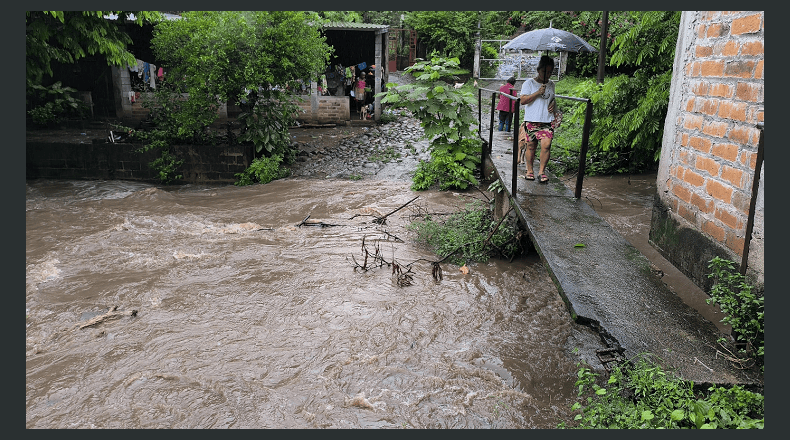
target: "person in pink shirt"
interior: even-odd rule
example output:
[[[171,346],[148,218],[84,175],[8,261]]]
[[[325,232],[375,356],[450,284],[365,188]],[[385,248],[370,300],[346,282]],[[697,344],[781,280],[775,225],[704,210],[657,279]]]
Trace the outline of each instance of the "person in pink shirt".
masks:
[[[500,96],[499,102],[496,108],[499,112],[499,124],[498,131],[503,131],[503,125],[505,130],[509,132],[515,105],[515,101],[505,96],[501,95]],[[516,96],[514,85],[516,80],[512,76],[499,88],[499,92],[503,94],[507,94],[512,96]]]
[[[362,109],[361,108],[365,103],[365,93],[366,83],[364,79],[364,76],[360,73],[359,79],[356,82],[354,86],[355,97],[357,104],[358,111]]]

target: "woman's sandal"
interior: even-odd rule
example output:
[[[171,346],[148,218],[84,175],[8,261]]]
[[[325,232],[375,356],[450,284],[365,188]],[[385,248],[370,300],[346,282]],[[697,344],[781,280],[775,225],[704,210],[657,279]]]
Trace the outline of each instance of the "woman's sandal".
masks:
[[[547,183],[549,180],[548,176],[544,174],[541,174],[539,177],[539,182],[542,183]]]
[[[525,174],[524,177],[527,180],[534,181],[535,179],[534,173],[533,172],[529,172]]]

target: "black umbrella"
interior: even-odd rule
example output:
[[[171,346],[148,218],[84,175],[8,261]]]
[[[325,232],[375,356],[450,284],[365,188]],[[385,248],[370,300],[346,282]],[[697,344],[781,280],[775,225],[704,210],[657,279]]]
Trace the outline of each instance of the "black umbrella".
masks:
[[[583,39],[572,33],[560,29],[550,28],[539,29],[527,32],[513,39],[502,47],[506,50],[523,50],[542,51],[565,52],[599,52]]]

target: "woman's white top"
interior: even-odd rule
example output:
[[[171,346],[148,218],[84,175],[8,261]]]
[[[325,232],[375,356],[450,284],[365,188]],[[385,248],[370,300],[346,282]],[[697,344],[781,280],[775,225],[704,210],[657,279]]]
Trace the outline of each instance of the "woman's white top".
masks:
[[[548,106],[555,96],[555,84],[550,79],[542,96],[538,96],[535,100],[528,104],[522,106],[524,113],[524,122],[543,122],[547,123],[553,121],[555,114],[548,112]],[[523,82],[519,96],[532,94],[539,90],[542,84],[531,78]]]

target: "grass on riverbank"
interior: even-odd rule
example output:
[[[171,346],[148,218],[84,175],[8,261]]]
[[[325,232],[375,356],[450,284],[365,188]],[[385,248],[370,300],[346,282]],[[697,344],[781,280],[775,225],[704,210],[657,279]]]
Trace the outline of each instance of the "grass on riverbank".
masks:
[[[558,428],[622,429],[762,429],[764,425],[764,396],[737,385],[730,387],[712,386],[704,390],[695,390],[694,383],[677,378],[670,372],[665,372],[649,354],[643,354],[629,363],[624,363],[614,368],[606,381],[584,365],[579,369],[576,384],[581,399],[571,407],[578,411],[573,421],[560,423]]]
[[[459,211],[451,214],[443,221],[437,220],[435,215],[425,214],[421,219],[410,224],[408,228],[417,234],[416,241],[430,248],[442,259],[447,259],[452,263],[460,266],[472,262],[485,262],[492,256],[498,255],[511,259],[523,252],[520,230],[516,218],[508,217],[501,221],[494,218],[492,210],[479,200],[475,200]]]

